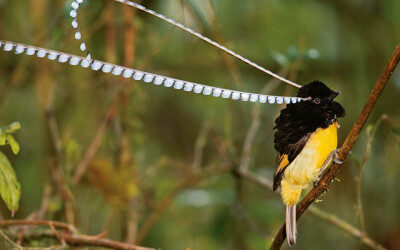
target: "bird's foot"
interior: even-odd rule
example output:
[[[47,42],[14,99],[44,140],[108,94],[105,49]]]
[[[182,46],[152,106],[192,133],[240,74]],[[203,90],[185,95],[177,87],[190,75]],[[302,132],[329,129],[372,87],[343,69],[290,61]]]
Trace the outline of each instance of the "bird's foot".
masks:
[[[340,160],[339,161],[338,155],[338,151],[339,153],[340,148],[339,148],[333,151],[333,162],[337,164],[341,165],[345,162]]]

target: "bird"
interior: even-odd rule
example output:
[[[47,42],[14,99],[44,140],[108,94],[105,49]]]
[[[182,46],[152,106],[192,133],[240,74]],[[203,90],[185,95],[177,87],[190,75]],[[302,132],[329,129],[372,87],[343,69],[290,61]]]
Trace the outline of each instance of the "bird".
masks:
[[[339,126],[338,119],[345,116],[345,111],[341,104],[333,100],[340,94],[332,90],[320,81],[313,81],[303,86],[298,90],[297,97],[301,97],[303,101],[296,103],[287,104],[285,108],[281,110],[279,116],[275,119],[274,147],[278,153],[277,155],[273,181],[273,192],[281,186],[280,192],[283,202],[286,206],[286,234],[289,246],[296,244],[297,233],[296,224],[296,205],[301,195],[302,190],[308,187],[309,184],[318,181],[327,166],[333,161],[339,164],[343,163],[337,159],[337,130]]]

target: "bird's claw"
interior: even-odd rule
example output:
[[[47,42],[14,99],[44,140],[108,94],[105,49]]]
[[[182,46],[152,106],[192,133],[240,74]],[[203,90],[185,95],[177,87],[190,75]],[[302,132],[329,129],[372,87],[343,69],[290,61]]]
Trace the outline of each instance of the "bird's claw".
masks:
[[[333,160],[334,163],[341,165],[345,162],[340,160],[339,160],[336,156]]]
[[[339,148],[334,151],[333,162],[339,165],[341,165],[345,162],[340,160],[339,161],[338,155],[338,151],[339,153],[340,148]]]

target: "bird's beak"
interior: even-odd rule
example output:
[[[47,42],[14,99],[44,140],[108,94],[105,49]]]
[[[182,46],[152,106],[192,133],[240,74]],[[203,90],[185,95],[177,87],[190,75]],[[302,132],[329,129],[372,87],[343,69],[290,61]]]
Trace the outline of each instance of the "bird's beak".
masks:
[[[330,97],[332,100],[339,95],[339,92],[335,91],[333,91],[333,92],[330,96]]]

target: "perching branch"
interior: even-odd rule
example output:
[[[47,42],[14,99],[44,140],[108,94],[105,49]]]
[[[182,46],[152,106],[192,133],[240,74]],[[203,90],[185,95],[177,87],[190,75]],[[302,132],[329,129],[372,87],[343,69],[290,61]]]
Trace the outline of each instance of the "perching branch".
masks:
[[[344,161],[347,157],[359,135],[375,105],[376,102],[396,67],[400,59],[400,43],[396,48],[386,67],[371,92],[358,118],[341,148],[338,154],[338,159]],[[342,165],[334,163],[327,171],[318,183],[297,206],[296,217],[298,220],[305,211],[314,201],[321,194],[329,190],[329,185],[335,177]],[[272,245],[270,249],[280,249],[286,236],[285,225],[284,223],[275,237]]]

